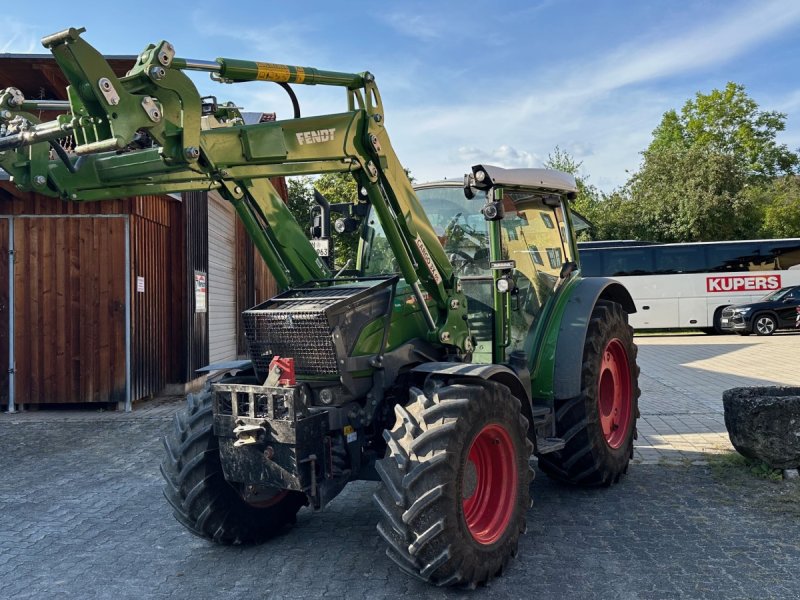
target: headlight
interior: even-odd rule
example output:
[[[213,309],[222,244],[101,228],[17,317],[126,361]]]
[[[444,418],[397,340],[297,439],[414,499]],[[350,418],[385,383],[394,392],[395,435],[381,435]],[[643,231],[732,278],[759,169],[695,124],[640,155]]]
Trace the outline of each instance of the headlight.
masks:
[[[497,291],[501,293],[507,293],[510,288],[510,281],[506,278],[499,278],[496,283]]]
[[[744,307],[742,308],[737,308],[736,311],[737,313],[745,315],[753,309],[750,307]]]

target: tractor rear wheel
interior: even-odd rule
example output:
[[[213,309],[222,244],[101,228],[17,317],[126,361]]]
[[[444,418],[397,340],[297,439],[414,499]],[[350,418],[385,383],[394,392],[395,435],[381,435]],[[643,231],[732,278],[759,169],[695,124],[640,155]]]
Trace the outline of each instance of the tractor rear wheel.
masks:
[[[411,402],[405,407],[396,405],[397,420],[392,430],[383,432],[388,445],[387,456],[376,464],[383,484],[374,497],[382,515],[377,529],[388,545],[387,555],[407,573],[434,584],[474,587],[500,574],[512,555],[516,554],[519,536],[525,528],[525,515],[530,503],[529,488],[533,473],[529,465],[532,446],[527,437],[528,422],[521,413],[519,400],[504,386],[492,382],[468,380],[449,384],[427,393],[415,388],[410,389]]]
[[[580,395],[566,400],[557,400],[555,405],[556,435],[567,442],[561,451],[539,455],[539,466],[549,477],[568,483],[584,486],[606,486],[617,482],[626,471],[633,452],[640,391],[638,387],[639,369],[636,362],[637,348],[633,341],[633,329],[628,325],[627,314],[618,303],[600,301],[593,309],[584,344]]]
[[[172,431],[164,437],[165,455],[161,465],[161,472],[165,480],[164,495],[172,507],[176,519],[194,534],[220,544],[254,544],[264,542],[295,522],[297,511],[308,502],[304,493],[286,490],[276,490],[266,498],[257,502],[246,502],[237,487],[225,480],[220,459],[218,441],[213,432],[212,397],[209,389],[197,395],[190,394],[187,398],[187,406],[176,414]]]

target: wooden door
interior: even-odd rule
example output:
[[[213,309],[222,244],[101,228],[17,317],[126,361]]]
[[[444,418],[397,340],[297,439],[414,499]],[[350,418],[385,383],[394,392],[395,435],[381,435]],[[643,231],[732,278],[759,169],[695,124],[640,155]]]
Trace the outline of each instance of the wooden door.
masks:
[[[15,266],[15,404],[33,404],[104,402],[125,402],[125,217],[73,217],[18,217],[14,224]]]

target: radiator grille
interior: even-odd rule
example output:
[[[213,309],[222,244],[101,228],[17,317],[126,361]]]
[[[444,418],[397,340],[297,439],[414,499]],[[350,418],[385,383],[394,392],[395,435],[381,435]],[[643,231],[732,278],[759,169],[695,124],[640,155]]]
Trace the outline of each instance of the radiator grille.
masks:
[[[360,332],[368,323],[386,314],[387,307],[391,306],[393,279],[378,281],[372,285],[338,285],[326,287],[299,288],[285,292],[243,313],[244,327],[251,359],[259,376],[265,378],[268,374],[269,362],[276,356],[293,358],[296,376],[339,376],[338,359],[345,358],[352,349]],[[342,335],[335,346],[333,336],[334,328]],[[344,355],[337,357],[337,347]]]
[[[283,310],[253,310],[245,313],[245,332],[254,366],[259,373],[267,375],[269,363],[273,356],[286,356],[294,358],[296,375],[332,375],[338,373],[335,350],[327,320],[323,312],[315,312]]]

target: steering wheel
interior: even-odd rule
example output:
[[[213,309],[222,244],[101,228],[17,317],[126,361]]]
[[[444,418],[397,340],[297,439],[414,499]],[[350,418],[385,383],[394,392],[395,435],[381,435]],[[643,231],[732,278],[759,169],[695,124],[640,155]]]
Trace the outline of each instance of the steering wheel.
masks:
[[[455,273],[466,274],[467,269],[473,265],[474,265],[474,258],[465,252],[457,249],[449,252],[448,258],[452,265]]]

